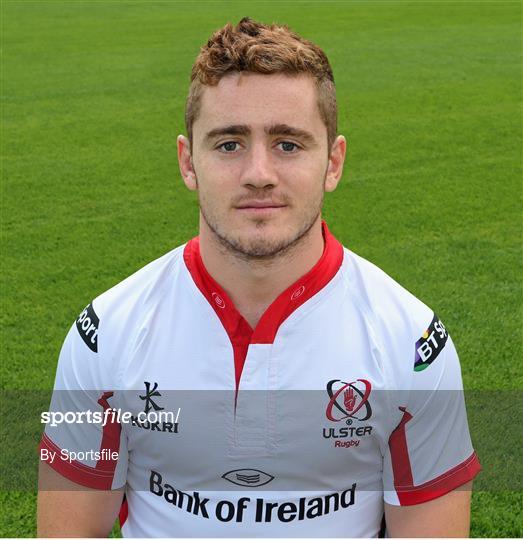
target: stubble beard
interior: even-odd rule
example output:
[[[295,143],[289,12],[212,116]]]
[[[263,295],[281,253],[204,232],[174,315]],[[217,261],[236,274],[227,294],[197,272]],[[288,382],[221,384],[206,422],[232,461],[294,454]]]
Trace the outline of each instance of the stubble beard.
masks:
[[[242,239],[240,235],[234,235],[233,231],[225,231],[212,214],[206,211],[206,206],[200,198],[200,211],[207,225],[221,246],[229,254],[246,262],[263,261],[269,262],[287,255],[306,239],[321,212],[324,192],[322,191],[320,200],[316,207],[304,211],[298,230],[289,236],[273,240],[263,237],[263,230],[267,221],[262,219],[256,222],[256,228],[260,230],[260,236],[248,239]]]

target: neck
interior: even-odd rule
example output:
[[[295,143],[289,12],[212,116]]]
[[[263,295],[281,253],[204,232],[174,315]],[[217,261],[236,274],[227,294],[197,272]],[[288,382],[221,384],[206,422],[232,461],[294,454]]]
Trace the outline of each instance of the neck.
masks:
[[[287,250],[269,259],[249,259],[225,247],[208,226],[204,219],[200,215],[200,251],[203,263],[208,272],[222,287],[234,303],[237,309],[253,329],[269,305],[287,288],[314,267],[322,255],[324,247],[320,215],[308,232],[295,244]]]

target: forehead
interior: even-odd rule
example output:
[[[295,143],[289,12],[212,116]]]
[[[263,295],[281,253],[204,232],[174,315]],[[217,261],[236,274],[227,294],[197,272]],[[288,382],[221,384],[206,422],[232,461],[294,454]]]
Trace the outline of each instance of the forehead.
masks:
[[[225,125],[246,124],[254,129],[275,124],[287,124],[294,127],[317,131],[325,130],[319,110],[317,89],[314,80],[309,75],[296,75],[274,74],[268,75],[248,73],[235,73],[222,78],[217,86],[204,86],[199,113],[193,129],[196,137],[200,127],[206,130]]]

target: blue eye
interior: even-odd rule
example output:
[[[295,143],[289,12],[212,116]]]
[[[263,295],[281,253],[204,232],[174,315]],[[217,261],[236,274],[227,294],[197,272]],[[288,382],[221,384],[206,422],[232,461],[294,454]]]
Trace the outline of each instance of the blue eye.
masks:
[[[281,148],[285,153],[291,153],[295,151],[295,150],[299,148],[295,143],[285,141],[280,143]]]
[[[230,153],[235,151],[237,148],[238,143],[233,141],[227,141],[219,146],[218,148],[226,153]]]

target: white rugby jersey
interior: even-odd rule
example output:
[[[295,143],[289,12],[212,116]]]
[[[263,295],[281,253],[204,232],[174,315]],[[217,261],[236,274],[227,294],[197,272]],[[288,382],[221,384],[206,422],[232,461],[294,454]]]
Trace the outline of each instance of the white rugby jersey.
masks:
[[[375,266],[345,248],[322,225],[326,248],[316,266],[274,300],[253,331],[237,310],[227,295],[202,265],[198,237],[154,261],[88,304],[70,330],[61,351],[50,412],[84,413],[83,422],[47,424],[39,455],[60,473],[80,485],[102,489],[125,488],[126,497],[120,515],[123,536],[154,537],[188,536],[371,537],[379,533],[384,501],[395,506],[417,504],[445,494],[472,479],[481,470],[469,437],[458,356],[443,324],[433,312]],[[87,420],[87,414],[116,411],[105,424]],[[171,412],[171,418],[152,415]]]

